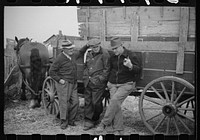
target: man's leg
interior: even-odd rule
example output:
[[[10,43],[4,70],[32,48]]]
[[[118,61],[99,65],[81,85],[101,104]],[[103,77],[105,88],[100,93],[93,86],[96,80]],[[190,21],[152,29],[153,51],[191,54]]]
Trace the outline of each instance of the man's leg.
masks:
[[[69,124],[75,125],[74,123],[78,110],[79,104],[79,100],[77,90],[77,83],[75,84],[71,84],[70,88],[69,89],[69,94],[70,92],[69,97],[70,95],[69,99],[69,103],[68,101],[69,105]]]
[[[94,125],[92,121],[93,114],[93,110],[92,97],[92,93],[91,89],[89,85],[91,83],[89,83],[85,89],[84,96],[85,101],[84,112],[84,120],[85,118],[84,128],[82,129],[87,130],[88,130],[92,128]]]
[[[92,95],[93,111],[93,115],[92,119],[95,123],[96,122],[99,120],[100,116],[103,111],[103,104],[102,102],[103,98],[102,96],[105,90],[105,86],[102,85],[100,88],[100,86],[96,87],[98,86],[91,87],[92,89]]]
[[[67,127],[68,123],[68,107],[67,103],[68,99],[68,94],[67,94],[69,86],[68,82],[67,82],[63,85],[60,84],[56,82],[56,89],[58,94],[59,104],[60,115],[61,123],[61,129],[65,129]]]
[[[120,107],[119,108],[115,114],[115,116],[113,122],[113,129],[117,131],[122,131],[124,126],[123,125],[123,116],[121,108],[121,105],[127,97],[135,88],[135,83],[130,82],[130,83],[123,84],[118,87],[118,89],[114,95],[113,98],[116,99],[119,104]]]

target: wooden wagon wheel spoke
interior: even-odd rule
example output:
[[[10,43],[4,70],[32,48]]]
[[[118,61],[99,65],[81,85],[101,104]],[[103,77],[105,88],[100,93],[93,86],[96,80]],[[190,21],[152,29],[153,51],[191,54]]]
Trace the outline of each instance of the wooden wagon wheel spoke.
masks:
[[[151,102],[161,106],[163,106],[163,104],[147,96],[145,96],[144,99]]]
[[[176,113],[183,117],[193,122],[195,121],[195,120],[191,118],[186,115],[185,115],[180,112],[178,112]]]
[[[181,107],[177,109],[180,110],[191,111],[195,111],[195,109],[193,108],[185,108]],[[185,113],[184,112],[184,114],[185,114]]]
[[[166,116],[164,116],[158,123],[154,129],[156,131],[159,126],[161,125],[164,120],[165,120]]]
[[[161,111],[160,113],[148,119],[146,119],[147,122],[163,114],[162,113]]]
[[[181,123],[191,135],[193,133],[191,131],[187,126],[178,115],[174,116],[178,119],[176,120],[179,120]]]
[[[49,89],[44,89],[48,94],[49,96],[51,93],[51,91],[47,90]]]
[[[183,101],[175,106],[179,107],[184,104],[192,100],[194,100],[194,96],[193,96],[189,98],[184,101]]]
[[[169,134],[169,130],[171,118],[169,117],[168,116],[167,125],[167,129],[166,134],[168,135]]]
[[[172,81],[172,87],[171,92],[172,90],[171,95],[171,101],[173,104],[174,100],[174,95],[175,87],[175,83],[176,82]]]
[[[175,101],[174,103],[175,105],[183,94],[186,88],[185,86]]]
[[[51,102],[50,107],[50,114],[52,114],[53,108],[53,104]]]
[[[159,97],[164,103],[165,101],[165,100],[157,90],[152,86],[151,87],[153,90]]]
[[[165,95],[166,101],[169,102],[169,98],[165,87],[161,81],[160,83]]]
[[[50,86],[49,82],[46,82],[47,86],[46,84],[47,87],[46,88],[50,90],[51,88],[51,84]]]
[[[162,107],[143,107],[143,109],[150,110],[162,110]]]
[[[180,131],[178,127],[177,123],[175,119],[175,117],[171,118],[173,119],[174,123],[175,126],[178,134],[180,134]]]
[[[51,104],[51,102],[49,102],[46,107],[47,109]]]

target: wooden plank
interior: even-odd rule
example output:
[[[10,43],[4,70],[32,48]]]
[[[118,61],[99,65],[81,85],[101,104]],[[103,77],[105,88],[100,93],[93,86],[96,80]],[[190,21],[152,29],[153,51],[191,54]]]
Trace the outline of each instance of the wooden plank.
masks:
[[[140,23],[139,35],[142,36],[169,36],[178,37],[179,35],[179,30],[178,32],[179,26],[179,21],[160,21],[146,20],[142,20],[140,19],[141,22]]]
[[[85,18],[86,18],[86,35],[84,35],[84,40],[88,40],[87,39],[89,36],[89,31],[90,33],[88,21],[89,21],[89,11],[90,11],[88,6],[87,10]]]
[[[179,42],[180,42],[178,46],[177,60],[176,71],[177,74],[183,74],[184,62],[184,58],[185,44],[187,41],[188,26],[189,18],[189,9],[186,7],[182,8],[181,7],[180,22],[179,37]]]
[[[132,44],[131,42],[126,41],[125,43],[124,41],[124,46],[129,49],[137,51],[162,51],[171,52],[169,51],[173,52],[177,52],[178,48],[178,43],[176,42],[155,42],[149,41],[141,42],[137,42]],[[194,52],[195,50],[195,42],[194,42],[190,41],[192,42],[186,42],[185,45],[185,52]],[[81,48],[83,45],[87,43],[87,41],[81,41],[75,40],[74,42],[77,48]],[[109,41],[105,41],[104,46],[106,48],[110,48],[109,45],[110,47],[110,43]]]
[[[194,84],[194,73],[185,73],[181,75],[178,75],[174,72],[161,71],[151,70],[143,70],[144,72],[143,71],[144,75],[144,78],[136,83],[137,87],[144,87],[150,82],[153,80],[155,80],[157,78],[164,76],[174,76],[184,79],[192,84]]]
[[[139,14],[140,16],[139,35],[137,36],[161,36],[178,37],[179,35],[179,29],[180,11],[180,7],[164,7],[163,10],[163,17],[160,16],[160,7],[126,7],[126,18],[124,18],[124,14],[125,14],[123,6],[118,8],[110,8],[104,9],[106,12],[107,17],[106,18],[106,25],[107,27],[106,34],[110,36],[113,36],[117,34],[122,35],[131,35],[131,32],[129,31],[131,19],[132,17],[131,13],[135,12]],[[91,37],[93,36],[97,36],[98,32],[101,31],[97,28],[101,18],[99,15],[101,9],[91,9],[89,13],[90,17],[88,21],[90,27],[90,32],[92,33]],[[189,28],[189,35],[193,36],[194,38],[195,32],[195,19],[192,18],[190,21]],[[86,13],[86,9],[82,9],[82,12],[79,12],[78,17],[83,16],[84,21],[80,21],[82,22],[86,22],[85,19]],[[192,10],[192,13],[194,13],[194,10]]]
[[[173,70],[175,73],[176,69],[176,61],[177,53],[167,52],[144,52],[143,56],[145,60],[144,61],[144,68],[153,69],[159,69],[169,71]],[[184,70],[188,72],[194,72],[195,65],[194,64],[194,54],[185,54],[185,61]],[[162,58],[162,61],[160,61],[160,58]]]
[[[189,28],[188,31],[189,29],[188,33],[188,37],[196,37],[196,20],[190,20],[189,23]]]
[[[103,44],[104,44],[105,40],[106,32],[106,12],[107,11],[103,10],[101,12],[101,24],[100,22],[101,26],[101,29],[100,38]]]
[[[139,24],[138,26],[139,20],[139,16],[135,13],[132,14],[131,23],[131,28],[130,26],[131,34],[131,41],[132,43],[137,42],[138,38],[138,28]]]

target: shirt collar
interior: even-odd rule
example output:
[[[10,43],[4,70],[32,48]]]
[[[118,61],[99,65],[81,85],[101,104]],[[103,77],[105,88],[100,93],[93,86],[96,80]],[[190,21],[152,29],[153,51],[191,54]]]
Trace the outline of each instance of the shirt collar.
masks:
[[[63,51],[62,53],[68,58],[71,60],[71,57]]]

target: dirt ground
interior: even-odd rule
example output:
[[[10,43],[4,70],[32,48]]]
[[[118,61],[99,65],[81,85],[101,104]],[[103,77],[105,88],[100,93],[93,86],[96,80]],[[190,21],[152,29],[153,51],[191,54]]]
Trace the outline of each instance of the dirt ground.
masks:
[[[95,135],[95,128],[91,129],[92,130],[84,131],[83,128],[84,123],[83,116],[83,102],[83,98],[80,98],[80,105],[76,122],[77,126],[68,126],[68,128],[64,130],[60,129],[60,128],[59,124],[57,124],[53,123],[54,116],[52,115],[47,115],[44,108],[42,107],[30,110],[28,107],[30,101],[26,101],[14,102],[7,105],[4,111],[4,134],[30,135],[31,134],[52,135],[60,134],[73,135],[77,135],[86,134]],[[129,96],[124,102],[122,106],[124,118],[124,124],[125,128],[124,131],[124,135],[136,134],[145,135],[151,134],[149,130],[146,127],[140,117],[138,109],[139,98],[137,97]],[[106,132],[103,133],[106,134]]]
[[[32,134],[51,135],[61,134],[70,135],[78,135],[85,134],[96,135],[100,135],[95,133],[95,128],[87,131],[83,131],[84,121],[84,107],[83,109],[84,103],[84,99],[80,97],[80,103],[77,117],[76,122],[77,126],[68,126],[68,128],[64,130],[60,129],[59,123],[52,123],[55,116],[51,115],[47,115],[45,110],[43,106],[39,108],[33,109],[32,110],[28,108],[30,101],[23,101],[13,102],[5,106],[4,113],[4,134],[30,135]],[[149,130],[144,124],[143,120],[141,118],[139,111],[139,97],[132,96],[128,96],[122,105],[123,114],[124,128],[124,135],[136,134],[143,135],[153,135]],[[149,118],[159,113],[158,111],[150,109],[152,110],[145,111],[145,115]],[[185,119],[181,120],[194,132],[194,127],[192,122]],[[155,127],[158,123],[165,116],[161,116],[149,122]],[[166,133],[167,123],[167,119],[163,125],[158,128],[160,133]],[[170,130],[172,135],[176,135],[177,131],[175,128],[173,120],[170,124]],[[176,122],[182,134],[183,133],[187,133],[184,126],[179,122]],[[149,108],[157,107],[149,102],[144,101],[145,106]],[[104,132],[100,134],[108,134]],[[103,111],[105,112],[106,106]],[[192,113],[188,114],[192,116]],[[104,113],[102,113],[102,117],[103,115]]]

